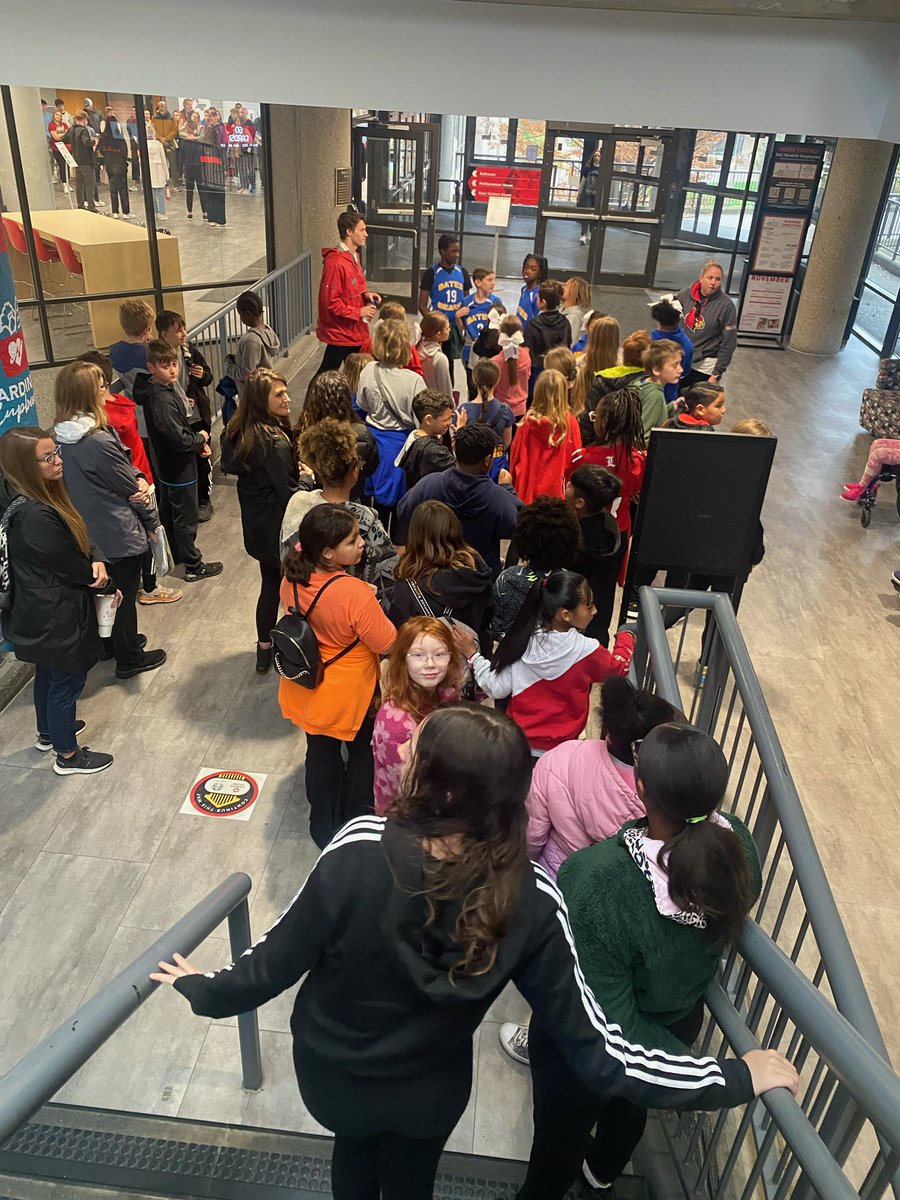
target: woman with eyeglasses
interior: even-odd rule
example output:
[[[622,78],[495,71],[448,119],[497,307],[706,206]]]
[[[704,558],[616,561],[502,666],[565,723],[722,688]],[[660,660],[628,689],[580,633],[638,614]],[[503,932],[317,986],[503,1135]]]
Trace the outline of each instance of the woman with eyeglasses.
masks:
[[[409,744],[420,722],[440,704],[459,699],[464,672],[464,661],[456,649],[449,625],[435,617],[413,616],[400,626],[397,637],[382,668],[382,703],[376,716],[372,738],[375,810],[380,816],[398,796],[403,766],[403,748]]]
[[[5,537],[0,537],[0,589],[8,598],[3,615],[3,635],[11,644],[18,660],[35,664],[34,699],[37,722],[36,750],[55,753],[54,770],[58,775],[93,774],[111,766],[113,757],[79,745],[77,737],[86,724],[76,719],[76,703],[85,685],[87,672],[101,657],[95,602],[96,592],[108,590],[109,579],[101,551],[91,543],[85,523],[73,506],[63,482],[61,455],[50,433],[34,426],[10,429],[0,437],[0,528],[5,527]]]
[[[116,677],[123,680],[158,668],[166,662],[166,652],[161,649],[145,650],[145,640],[138,632],[137,597],[141,582],[143,561],[151,539],[155,539],[159,520],[147,478],[133,466],[131,455],[108,420],[105,407],[109,392],[102,370],[96,364],[78,360],[62,368],[55,382],[56,423],[53,430],[62,454],[63,474],[72,503],[87,525],[90,538],[102,549],[110,578],[123,597],[113,625],[109,648],[116,661]]]
[[[662,1044],[623,1036],[585,983],[560,893],[542,870],[527,861],[525,799],[532,767],[527,738],[510,719],[493,709],[453,703],[428,715],[415,731],[399,793],[385,817],[369,816],[352,821],[335,837],[274,926],[231,966],[205,975],[180,955],[151,974],[153,981],[174,985],[198,1014],[220,1019],[256,1008],[300,982],[291,1022],[294,1065],[303,1102],[316,1120],[335,1133],[330,1184],[334,1200],[432,1200],[440,1153],[470,1100],[473,1033],[510,980],[543,1018],[567,1064],[598,1107],[611,1095],[656,1108],[711,1109],[740,1104],[775,1086],[796,1090],[798,1073],[774,1051],[752,1051],[741,1060],[692,1057],[681,1044],[674,1051],[649,1049]]]
[[[760,862],[752,834],[734,814],[721,812],[730,773],[723,751],[710,735],[686,725],[666,722],[651,730],[638,745],[635,766],[636,789],[647,816],[626,822],[615,836],[576,852],[560,866],[558,881],[586,982],[625,1040],[656,1047],[664,1054],[686,1055],[699,1035],[704,1018],[703,995],[716,974],[723,950],[737,939],[761,887]],[[534,1137],[527,1176],[516,1200],[562,1200],[580,1171],[591,1195],[613,1197],[612,1186],[629,1161],[644,1131],[647,1107],[624,1093],[599,1101],[559,1052],[558,1033],[536,1007],[524,1055],[510,1040],[511,1027],[501,1025],[500,1044],[519,1061],[530,1062],[534,1093]]]

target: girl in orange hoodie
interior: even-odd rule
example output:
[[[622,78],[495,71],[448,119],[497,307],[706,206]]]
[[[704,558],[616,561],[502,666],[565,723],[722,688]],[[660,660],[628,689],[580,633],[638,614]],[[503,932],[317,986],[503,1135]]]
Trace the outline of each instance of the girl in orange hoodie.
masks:
[[[510,469],[516,493],[525,504],[531,503],[537,495],[549,495],[563,498],[565,493],[564,472],[573,452],[581,447],[582,441],[578,422],[569,409],[567,380],[560,372],[548,368],[537,378],[532,406],[522,421],[510,449]]]

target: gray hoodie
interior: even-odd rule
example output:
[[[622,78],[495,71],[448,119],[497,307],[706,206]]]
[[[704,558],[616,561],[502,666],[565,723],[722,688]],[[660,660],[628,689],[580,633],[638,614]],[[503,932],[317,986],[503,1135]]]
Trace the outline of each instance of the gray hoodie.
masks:
[[[276,359],[281,353],[281,346],[277,335],[272,328],[267,325],[247,329],[238,341],[234,355],[227,356],[225,368],[227,375],[233,379],[241,392],[248,375],[258,367],[273,368]]]
[[[137,492],[137,480],[144,476],[132,466],[130,453],[123,445],[117,432],[110,427],[99,429],[93,416],[79,415],[54,427],[54,434],[62,455],[64,481],[74,506],[86,523],[90,537],[109,560],[142,555],[148,547],[147,533],[154,530],[159,524],[155,506],[131,504],[128,498]]]

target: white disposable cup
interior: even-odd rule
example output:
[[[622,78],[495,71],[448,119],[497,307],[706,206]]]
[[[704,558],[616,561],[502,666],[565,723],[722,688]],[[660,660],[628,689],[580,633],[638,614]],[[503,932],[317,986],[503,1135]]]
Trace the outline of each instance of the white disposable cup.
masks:
[[[107,638],[111,635],[116,614],[115,599],[115,594],[109,595],[96,595],[95,600],[99,634],[101,638]]]

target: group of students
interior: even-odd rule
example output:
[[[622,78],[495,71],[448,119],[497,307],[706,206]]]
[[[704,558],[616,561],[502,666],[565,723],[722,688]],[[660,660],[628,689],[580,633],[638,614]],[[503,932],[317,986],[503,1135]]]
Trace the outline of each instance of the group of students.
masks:
[[[609,651],[612,601],[627,550],[630,502],[640,490],[647,420],[711,432],[725,411],[721,385],[712,377],[693,382],[677,415],[664,391],[682,377],[681,342],[636,332],[620,348],[613,318],[583,313],[584,354],[551,341],[562,297],[528,269],[516,318],[487,309],[484,327],[468,339],[473,398],[457,403],[438,374],[449,335],[455,264],[435,265],[418,346],[403,320],[367,290],[352,243],[360,222],[345,222],[330,287],[354,279],[356,310],[381,318],[312,380],[295,426],[285,378],[264,358],[272,348],[258,297],[241,297],[246,343],[231,365],[240,400],[223,433],[223,468],[236,476],[245,550],[259,563],[256,670],[271,670],[278,608],[304,614],[318,642],[323,678],[312,689],[280,677],[279,709],[305,733],[305,787],[319,862],[282,917],[237,964],[205,976],[180,957],[152,976],[181,990],[198,1013],[221,1018],[262,1004],[303,977],[292,1023],[297,1080],[308,1110],[335,1135],[331,1185],[338,1200],[430,1198],[440,1152],[469,1099],[472,1033],[509,980],[535,1011],[529,1030],[503,1027],[502,1044],[533,1072],[535,1136],[521,1200],[561,1200],[578,1173],[603,1196],[626,1165],[651,1107],[716,1108],[744,1102],[772,1086],[796,1087],[796,1071],[775,1053],[754,1052],[739,1062],[692,1058],[705,988],[759,891],[759,865],[748,830],[721,813],[729,771],[720,748],[676,710],[626,682],[634,634],[620,629]],[[222,568],[191,559],[200,467],[208,457],[209,430],[188,389],[207,379],[179,324],[160,313],[154,342],[145,312],[122,308],[126,338],[106,361],[74,363],[59,375],[56,430],[14,430],[0,438],[0,494],[13,577],[13,605],[4,629],[20,657],[38,664],[35,692],[39,749],[55,749],[58,773],[79,769],[75,704],[89,666],[101,653],[91,592],[112,587],[134,609],[149,541],[160,533],[147,501],[151,481],[190,581]],[[111,644],[120,676],[160,665],[165,653],[145,650],[129,615]],[[118,403],[146,421],[146,442],[132,429],[132,459],[111,424],[106,371],[119,370]],[[584,739],[593,684],[601,684],[600,739]],[[451,314],[460,333],[479,300],[477,292]],[[523,392],[518,416],[499,390],[514,379]],[[63,628],[68,655],[45,652]],[[149,447],[152,463],[138,465],[137,446]],[[504,568],[500,542],[512,540]]]
[[[149,649],[138,627],[138,605],[171,604],[182,599],[183,590],[161,583],[156,569],[182,565],[184,582],[193,583],[220,575],[223,563],[204,561],[196,544],[198,525],[211,518],[211,371],[199,348],[188,340],[183,315],[167,309],[155,314],[145,302],[129,300],[119,306],[123,339],[110,347],[108,356],[92,350],[61,369],[54,384],[55,421],[52,428],[18,427],[0,437],[0,560],[11,583],[7,588],[2,632],[19,659],[35,664],[36,749],[55,752],[54,771],[61,775],[98,773],[112,765],[113,756],[79,743],[85,723],[77,719],[76,705],[91,667],[102,658],[115,659],[115,678],[123,680],[160,668],[166,661],[165,649]],[[280,349],[276,335],[265,323],[260,297],[250,291],[240,296],[237,307],[247,329],[226,361],[228,375],[238,392],[260,363],[271,363]],[[95,596],[113,595],[116,614],[109,637],[100,639]]]

